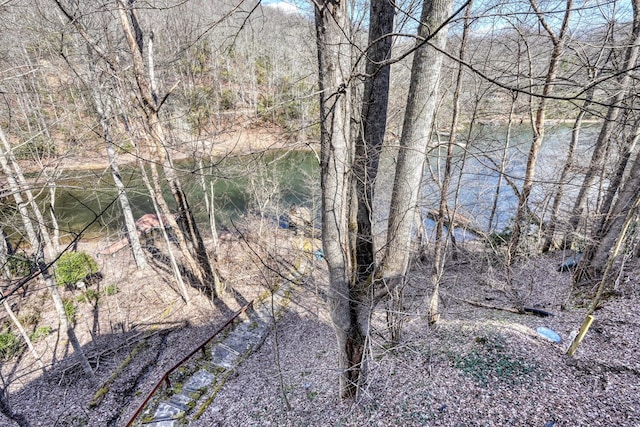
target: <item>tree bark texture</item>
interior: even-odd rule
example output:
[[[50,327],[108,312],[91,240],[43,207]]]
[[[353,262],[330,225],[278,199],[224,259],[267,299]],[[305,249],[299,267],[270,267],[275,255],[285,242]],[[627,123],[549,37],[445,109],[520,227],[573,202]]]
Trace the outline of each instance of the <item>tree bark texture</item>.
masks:
[[[375,186],[381,150],[386,130],[390,79],[390,66],[382,64],[391,57],[392,38],[395,10],[393,3],[388,0],[372,0],[370,5],[369,44],[365,53],[366,61],[366,74],[359,132],[356,141],[356,152],[354,164],[354,182],[357,199],[357,231],[355,241],[356,263],[356,283],[364,285],[372,279],[371,275],[375,271],[376,255],[373,232],[373,207]]]
[[[441,26],[449,16],[453,1],[449,0],[425,0],[423,6],[418,34],[418,46],[414,53],[409,92],[394,179],[387,236],[387,244],[383,264],[383,275],[388,288],[392,289],[402,283],[407,270],[411,254],[418,199],[422,180],[426,151],[431,144],[430,140],[438,98],[438,85],[443,57],[439,51],[445,47],[447,36],[447,28]],[[435,29],[439,29],[438,33],[431,33]]]
[[[354,155],[353,145],[350,140],[351,100],[351,50],[349,28],[348,4],[346,0],[327,0],[316,3],[315,16],[318,50],[321,127],[322,238],[325,257],[329,271],[330,288],[328,297],[330,314],[337,339],[340,376],[340,393],[343,398],[355,396],[362,379],[362,361],[368,327],[369,308],[360,304],[360,297],[351,285],[354,265],[350,251],[349,228],[349,212],[351,200],[351,167]]]

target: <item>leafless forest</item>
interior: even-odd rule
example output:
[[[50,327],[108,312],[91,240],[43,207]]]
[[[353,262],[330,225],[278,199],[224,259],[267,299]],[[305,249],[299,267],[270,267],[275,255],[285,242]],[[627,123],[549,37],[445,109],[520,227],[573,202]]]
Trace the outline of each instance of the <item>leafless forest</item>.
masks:
[[[634,426],[640,424],[638,301],[640,294],[640,111],[637,73],[640,49],[640,0],[454,0],[288,0],[107,0],[6,0],[0,3],[0,300],[0,425],[33,426],[210,425],[444,425]],[[154,419],[149,415],[160,399],[177,395],[187,373],[210,362],[205,346],[157,391],[141,417],[132,417],[159,379],[252,299],[265,305],[286,284],[284,311],[271,326],[262,346],[238,357],[239,363],[215,385],[169,419]]]

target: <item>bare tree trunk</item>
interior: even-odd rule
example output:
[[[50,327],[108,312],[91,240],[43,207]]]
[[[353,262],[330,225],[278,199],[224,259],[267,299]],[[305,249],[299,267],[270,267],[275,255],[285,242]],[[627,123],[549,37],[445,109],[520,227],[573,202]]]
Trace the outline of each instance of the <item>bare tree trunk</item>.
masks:
[[[489,218],[487,231],[490,232],[494,229],[493,224],[496,217],[499,201],[499,199],[503,183],[511,141],[511,133],[513,126],[514,113],[515,109],[515,105],[517,98],[517,92],[511,94],[511,102],[509,111],[505,141],[500,163],[500,168],[492,208]],[[518,69],[520,64],[520,46],[519,44],[518,61]],[[518,76],[520,74],[518,70]]]
[[[509,243],[509,264],[514,260],[519,250],[519,245],[523,232],[523,228],[528,227],[528,223],[525,219],[527,215],[529,199],[533,188],[537,158],[544,138],[544,125],[548,96],[552,93],[555,83],[559,61],[563,54],[565,39],[568,31],[570,18],[573,8],[573,0],[566,0],[563,22],[558,34],[549,26],[538,8],[536,0],[529,0],[538,17],[538,20],[550,37],[553,47],[541,96],[539,100],[534,122],[532,125],[534,138],[531,145],[526,165],[524,181],[518,202],[518,207],[514,221],[513,231]]]
[[[3,305],[8,315],[22,336],[29,350],[44,373],[45,369],[45,366],[39,354],[35,348],[29,336],[24,327],[12,309],[9,303],[5,298],[1,290],[0,291],[0,299],[2,299]],[[0,263],[3,267],[4,273],[5,274],[0,274],[0,278],[3,275],[8,279],[11,279],[11,274],[7,262],[9,254],[9,250],[4,231],[0,227]]]
[[[105,111],[104,105],[106,104],[97,90],[99,83],[94,75],[92,87],[92,93],[96,110],[102,129],[111,173],[118,195],[118,200],[120,204],[131,249],[136,265],[138,269],[145,269],[148,265],[137,231],[134,218],[124,184],[120,172],[116,153],[114,147],[114,143],[111,136],[109,115]]]
[[[430,140],[438,98],[438,86],[443,56],[439,51],[446,45],[447,33],[445,21],[449,16],[453,1],[449,0],[424,0],[420,25],[418,31],[418,46],[414,53],[409,92],[399,150],[392,193],[387,236],[387,244],[382,269],[387,289],[392,289],[402,286],[412,254],[413,231],[427,148],[431,145]]]
[[[58,7],[75,27],[86,43],[89,70],[85,85],[89,89],[96,112],[101,126],[111,173],[117,192],[133,257],[138,269],[145,269],[148,264],[141,245],[136,227],[134,218],[126,191],[120,172],[113,140],[111,134],[111,110],[108,96],[105,92],[110,90],[106,81],[102,81],[97,70],[99,60],[103,60],[108,65],[110,74],[116,72],[114,65],[99,46],[86,32],[79,19],[67,10],[59,0],[55,0]]]
[[[574,163],[575,152],[578,144],[580,131],[582,126],[582,121],[592,100],[595,88],[588,91],[581,110],[576,119],[572,131],[572,136],[564,166],[559,179],[557,189],[554,198],[551,215],[546,232],[546,237],[542,249],[543,252],[548,252],[554,244],[554,237],[557,227],[557,223],[559,219],[561,201],[564,194],[564,187]]]
[[[133,214],[119,168],[116,154],[114,149],[114,145],[108,129],[109,125],[101,119],[101,123],[103,127],[104,136],[107,146],[106,148],[109,161],[109,165],[116,189],[118,193],[118,198],[121,208],[133,257],[138,269],[145,269],[148,265],[137,231]]]
[[[350,141],[351,99],[351,87],[349,83],[351,70],[351,47],[349,30],[350,26],[347,1],[323,0],[315,4],[315,20],[317,35],[319,70],[321,129],[322,237],[325,258],[329,269],[330,290],[328,296],[330,313],[338,344],[338,360],[340,372],[340,395],[344,398],[355,396],[363,378],[362,364],[369,321],[369,308],[360,304],[362,298],[351,285],[354,267],[350,252],[349,231],[349,217],[351,184],[349,171],[354,157],[353,146]]]
[[[587,310],[587,316],[594,312],[601,300],[609,280],[610,274],[615,262],[618,258],[628,237],[627,232],[634,221],[637,222],[638,209],[640,208],[640,195],[636,194],[634,203],[626,207],[627,214],[624,218],[617,221],[621,225],[615,232],[608,235],[608,237],[614,240],[606,244],[610,248],[606,253],[605,263],[599,271],[601,278],[595,295],[590,305]],[[577,273],[586,271],[583,269],[578,269]]]
[[[470,22],[470,16],[473,3],[471,0],[466,7],[464,26],[459,53],[460,62],[458,66],[456,80],[456,84],[453,96],[453,107],[449,138],[447,145],[447,152],[445,162],[445,168],[442,180],[438,217],[436,223],[436,230],[434,246],[434,260],[431,274],[431,278],[433,289],[429,305],[428,312],[429,323],[434,324],[440,319],[439,305],[439,288],[441,281],[444,267],[446,244],[446,237],[443,232],[445,220],[449,217],[449,229],[453,232],[455,220],[454,221],[455,213],[450,215],[447,201],[451,179],[451,172],[454,154],[456,129],[458,125],[459,109],[459,103],[462,81],[462,64],[465,59],[466,44]]]
[[[8,315],[18,330],[20,334],[24,340],[30,352],[42,371],[43,373],[45,370],[45,366],[40,355],[34,346],[27,332],[22,324],[18,318],[15,314],[7,300],[4,297],[4,296],[0,290],[0,296],[3,301],[3,305]]]
[[[640,201],[640,154],[638,154],[623,186],[619,188],[617,199],[614,205],[609,207],[605,216],[605,220],[598,228],[593,238],[593,243],[587,248],[579,265],[574,275],[574,281],[580,282],[597,276],[601,274],[612,254],[612,249],[621,235],[629,225],[629,217],[634,215]],[[635,138],[636,142],[639,136],[636,132]]]
[[[640,117],[637,117],[635,121],[631,124],[631,130],[632,134],[627,137],[625,146],[621,154],[616,171],[611,179],[599,211],[600,222],[594,232],[595,235],[600,234],[610,220],[611,212],[614,206],[614,199],[619,195],[627,167],[632,154],[636,152],[636,147],[640,138]],[[629,179],[633,179],[636,169],[633,168],[629,174]]]
[[[190,305],[190,300],[183,277],[171,247],[171,243],[164,223],[163,222],[163,215],[156,201],[156,197],[151,198],[157,216],[161,224],[160,228],[165,242],[173,273],[177,283],[182,293],[183,298],[186,304]],[[143,163],[139,161],[139,167],[142,179],[152,197],[155,190],[150,181]]]
[[[55,211],[56,191],[56,187],[55,176],[50,176],[49,177],[47,173],[48,179],[48,185],[50,198],[49,203],[49,215],[51,223],[51,227],[53,234],[52,242],[54,250],[59,253],[59,246],[60,248],[59,239],[59,227]]]
[[[204,173],[199,173],[199,179],[203,194],[208,217],[213,244],[214,250],[214,254],[216,254],[218,250],[218,238],[216,226],[215,214],[215,210],[213,188],[213,182],[210,186],[211,192],[209,195],[209,189],[206,182]],[[204,167],[203,162],[200,157],[198,160],[198,166],[200,171],[204,171]],[[214,259],[214,263],[218,260]]]
[[[151,141],[151,153],[162,167],[168,184],[178,208],[178,214],[193,245],[194,254],[191,253],[184,234],[171,213],[162,195],[159,179],[152,164],[152,179],[155,189],[154,194],[157,203],[170,226],[174,229],[177,241],[185,260],[194,274],[201,286],[209,292],[215,298],[222,287],[222,283],[218,273],[212,266],[191,209],[174,168],[168,152],[166,136],[159,115],[159,110],[163,103],[158,99],[155,89],[155,83],[152,79],[153,71],[146,75],[142,54],[141,31],[139,27],[135,9],[127,7],[122,0],[118,0],[117,4],[121,23],[130,51],[134,73],[146,118],[146,123]],[[153,68],[152,55],[149,66]]]
[[[355,242],[356,264],[356,283],[364,285],[371,280],[371,275],[375,270],[375,250],[372,221],[375,186],[381,150],[386,129],[390,76],[390,66],[383,63],[390,58],[395,10],[393,3],[386,0],[372,0],[370,6],[369,39],[369,45],[366,51],[366,74],[361,115],[361,125],[356,142],[356,155],[354,165],[354,181],[357,200],[357,230]]]
[[[13,251],[10,245],[8,237],[3,228],[0,224],[0,264],[4,272],[4,276],[8,279],[12,278],[11,277],[11,273],[9,268],[8,261],[9,256],[13,255]]]
[[[395,12],[394,4],[386,0],[373,0],[370,5],[369,42],[366,52],[366,75],[360,119],[360,127],[355,143],[356,155],[353,168],[355,192],[352,200],[356,205],[356,231],[354,240],[355,266],[355,281],[353,285],[362,299],[361,305],[370,309],[374,304],[374,290],[376,266],[376,251],[373,231],[374,197],[379,160],[386,129],[390,79],[390,66],[383,63],[391,57],[392,36]],[[360,383],[364,383],[366,376],[366,350],[362,362]],[[391,312],[401,312],[396,306]],[[391,325],[399,323],[392,320]]]
[[[626,98],[634,81],[633,75],[640,51],[640,0],[633,0],[633,30],[627,45],[627,49],[623,66],[623,72],[618,89],[609,106],[594,148],[588,169],[578,195],[575,201],[570,220],[570,232],[575,232],[582,217],[588,195],[598,173],[601,169],[613,130],[619,115],[622,110],[622,103]]]
[[[22,198],[20,184],[24,183],[25,179],[20,169],[12,155],[11,148],[1,128],[0,130],[0,163],[4,172],[17,204],[23,224],[28,235],[32,249],[37,252],[37,264],[41,272],[44,281],[51,294],[58,317],[60,329],[65,331],[77,357],[87,376],[93,381],[95,377],[94,373],[75,334],[74,326],[67,320],[63,302],[58,290],[57,285],[49,273],[45,257],[43,245],[47,247],[49,259],[53,259],[56,255],[50,240],[39,208],[36,203],[30,190],[24,190],[28,203],[38,223],[39,234],[37,234],[26,206]]]
[[[609,25],[603,45],[595,59],[592,65],[588,67],[589,83],[589,89],[587,89],[581,109],[577,116],[572,129],[572,136],[567,156],[558,184],[552,207],[551,215],[546,231],[545,229],[546,238],[542,248],[542,252],[547,252],[554,247],[554,236],[557,228],[560,215],[560,206],[564,193],[565,185],[568,181],[569,174],[574,164],[574,159],[579,140],[583,119],[592,103],[596,87],[594,83],[601,73],[603,60],[606,62],[605,53],[607,43],[613,44],[612,38],[613,34],[613,25]],[[566,247],[567,237],[567,231],[565,228],[563,239]]]

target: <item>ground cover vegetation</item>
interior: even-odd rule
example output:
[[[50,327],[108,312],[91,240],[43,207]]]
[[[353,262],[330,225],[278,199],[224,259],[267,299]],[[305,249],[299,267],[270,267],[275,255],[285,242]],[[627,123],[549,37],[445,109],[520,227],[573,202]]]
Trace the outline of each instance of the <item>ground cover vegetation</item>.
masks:
[[[0,330],[0,412],[6,425],[124,425],[159,376],[247,301],[270,292],[305,258],[313,265],[307,279],[292,288],[287,313],[265,343],[222,388],[194,425],[233,424],[240,413],[246,424],[439,425],[637,425],[638,341],[640,161],[636,71],[640,46],[640,1],[500,1],[406,0],[261,2],[256,0],[123,1],[10,0],[0,5],[0,95],[0,280],[3,308]],[[543,325],[559,332],[562,343],[551,343],[535,331]]]

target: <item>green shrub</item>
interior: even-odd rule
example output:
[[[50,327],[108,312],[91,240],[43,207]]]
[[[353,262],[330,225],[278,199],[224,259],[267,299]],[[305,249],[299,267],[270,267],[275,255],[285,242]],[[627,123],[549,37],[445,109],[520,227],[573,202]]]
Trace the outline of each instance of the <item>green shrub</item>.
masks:
[[[24,349],[24,346],[21,340],[9,329],[4,329],[0,334],[0,360],[5,361],[12,359],[17,356],[21,354]]]
[[[36,311],[34,312],[27,312],[23,313],[19,316],[19,320],[23,325],[23,326],[27,328],[35,326],[40,322],[41,318],[40,312]]]
[[[84,302],[93,303],[97,303],[99,299],[100,295],[98,291],[91,289],[86,289],[86,290],[76,297],[75,300],[80,303],[86,303]]]
[[[489,235],[488,239],[488,243],[492,246],[503,246],[507,244],[510,240],[512,235],[512,231],[510,227],[508,227],[499,232],[494,232]]]
[[[219,107],[221,110],[228,111],[234,109],[236,104],[236,94],[234,91],[227,89],[222,89],[218,95],[217,100],[218,98]]]
[[[76,307],[74,303],[73,299],[63,299],[63,303],[66,316],[70,323],[75,323],[76,319],[77,308]]]
[[[58,284],[63,285],[72,285],[98,272],[98,265],[94,259],[88,254],[85,252],[66,252],[58,260],[55,275]]]
[[[120,291],[117,285],[109,285],[105,287],[103,291],[103,294],[107,296],[111,296],[114,295]]]
[[[42,327],[37,327],[35,331],[29,335],[30,339],[33,341],[38,341],[41,337],[45,337],[49,335],[53,332],[53,330],[51,326],[40,326]]]
[[[17,277],[21,277],[28,276],[31,272],[35,265],[34,261],[21,254],[15,254],[11,255],[7,258],[7,265],[12,276]]]

